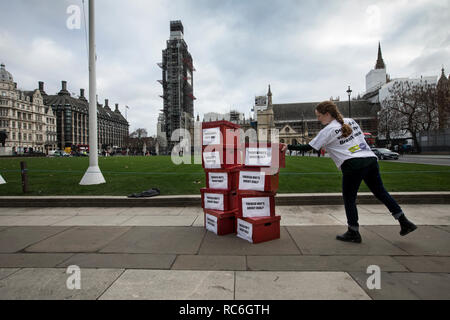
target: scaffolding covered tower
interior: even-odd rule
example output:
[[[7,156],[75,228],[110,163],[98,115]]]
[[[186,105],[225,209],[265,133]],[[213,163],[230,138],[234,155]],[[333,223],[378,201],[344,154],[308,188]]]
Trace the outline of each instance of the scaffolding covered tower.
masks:
[[[175,21],[170,21],[170,37],[167,41],[167,48],[162,51],[162,63],[157,63],[162,69],[162,80],[158,80],[161,84],[163,88],[163,95],[160,97],[163,98],[164,131],[166,135],[167,147],[166,153],[170,153],[172,149],[178,141],[171,141],[172,133],[179,129],[185,129],[189,131],[193,127],[194,121],[194,102],[195,98],[193,92],[193,74],[194,70],[192,57],[188,50],[188,47],[184,40],[184,27],[180,20]],[[161,153],[165,152],[161,149]]]

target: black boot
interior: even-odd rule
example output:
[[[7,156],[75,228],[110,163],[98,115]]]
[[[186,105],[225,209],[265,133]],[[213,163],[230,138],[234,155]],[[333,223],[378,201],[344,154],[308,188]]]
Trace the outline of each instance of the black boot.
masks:
[[[359,231],[356,231],[349,228],[347,232],[342,235],[338,235],[337,234],[336,239],[341,241],[350,242],[361,243],[362,239],[360,234]]]
[[[407,235],[409,233],[417,229],[417,226],[408,220],[404,214],[398,218],[401,228],[400,235],[403,236]]]

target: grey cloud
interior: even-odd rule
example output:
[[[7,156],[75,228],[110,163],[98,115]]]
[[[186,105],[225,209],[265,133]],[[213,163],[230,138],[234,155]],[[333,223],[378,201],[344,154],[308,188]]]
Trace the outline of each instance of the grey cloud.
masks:
[[[97,67],[99,101],[109,98],[112,103],[119,103],[123,114],[125,105],[131,106],[128,115],[132,130],[142,126],[151,134],[156,133],[156,120],[163,101],[157,96],[162,93],[162,87],[155,81],[161,78],[161,71],[157,66],[169,34],[169,20],[181,19],[185,28],[185,37],[197,71],[194,75],[195,115],[201,115],[213,109],[226,113],[232,107],[248,115],[255,95],[267,93],[267,85],[271,83],[275,104],[302,101],[318,101],[339,95],[345,99],[347,86],[351,85],[355,94],[365,92],[365,74],[375,65],[378,41],[382,41],[383,56],[392,77],[402,77],[417,73],[440,74],[440,66],[450,61],[448,48],[450,42],[447,0],[414,2],[396,1],[372,1],[228,0],[132,0],[97,0]],[[0,21],[0,40],[9,39],[0,43],[0,57],[21,87],[28,89],[37,87],[37,81],[45,80],[47,93],[58,93],[61,80],[67,80],[70,91],[78,93],[80,87],[88,88],[88,75],[85,30],[69,30],[65,27],[67,7],[72,4],[82,5],[82,0],[8,0],[8,12]],[[367,7],[374,4],[380,8],[382,23],[379,36],[374,33],[364,33],[364,21]],[[405,58],[401,52],[410,52],[410,47],[417,51]],[[46,44],[41,48],[36,43]],[[333,44],[326,43],[328,38]]]

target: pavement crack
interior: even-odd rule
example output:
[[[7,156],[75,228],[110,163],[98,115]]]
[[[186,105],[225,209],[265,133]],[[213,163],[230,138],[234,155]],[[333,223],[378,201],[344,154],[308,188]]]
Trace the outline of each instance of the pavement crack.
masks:
[[[99,300],[106,292],[107,291],[111,288],[120,277],[125,273],[127,269],[123,269],[121,273],[119,274],[117,278],[113,280],[109,286],[107,286],[107,288],[102,292],[101,292],[95,300]]]
[[[300,253],[300,255],[304,255],[302,251],[296,242],[293,238],[290,232],[289,233],[289,228],[285,226],[284,227],[288,234],[291,239],[299,251]]]

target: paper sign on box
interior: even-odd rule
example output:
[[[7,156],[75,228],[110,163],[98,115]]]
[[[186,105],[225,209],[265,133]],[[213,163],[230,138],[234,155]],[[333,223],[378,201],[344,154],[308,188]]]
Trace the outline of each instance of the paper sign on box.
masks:
[[[247,190],[264,191],[265,183],[265,173],[263,172],[251,171],[242,171],[240,172],[239,181],[239,189],[242,190]]]
[[[250,242],[253,242],[253,238],[252,240],[253,234],[253,228],[252,224],[245,221],[241,219],[238,219],[237,224],[237,236],[241,238]]]
[[[214,169],[221,168],[221,164],[220,153],[216,151],[217,152],[204,152],[203,155],[203,159],[205,166],[205,168],[212,169]]]
[[[245,165],[250,166],[271,166],[272,164],[272,149],[270,148],[246,148],[245,157]]]
[[[270,197],[252,197],[250,198],[242,198],[242,205],[243,217],[257,217],[270,216]]]
[[[218,127],[214,128],[211,128],[203,129],[203,145],[209,145],[220,144],[221,137],[219,136],[221,135],[220,128]]]
[[[228,189],[228,175],[227,173],[223,173],[209,172],[208,174],[209,184],[209,188],[214,189]]]
[[[207,209],[219,210],[223,211],[224,209],[224,196],[223,194],[209,193],[205,193],[204,196],[204,208]]]
[[[206,219],[205,223],[206,225],[206,229],[210,231],[215,233],[216,234],[218,233],[217,228],[218,224],[217,222],[218,218],[212,215],[208,214],[206,214],[205,219]]]

